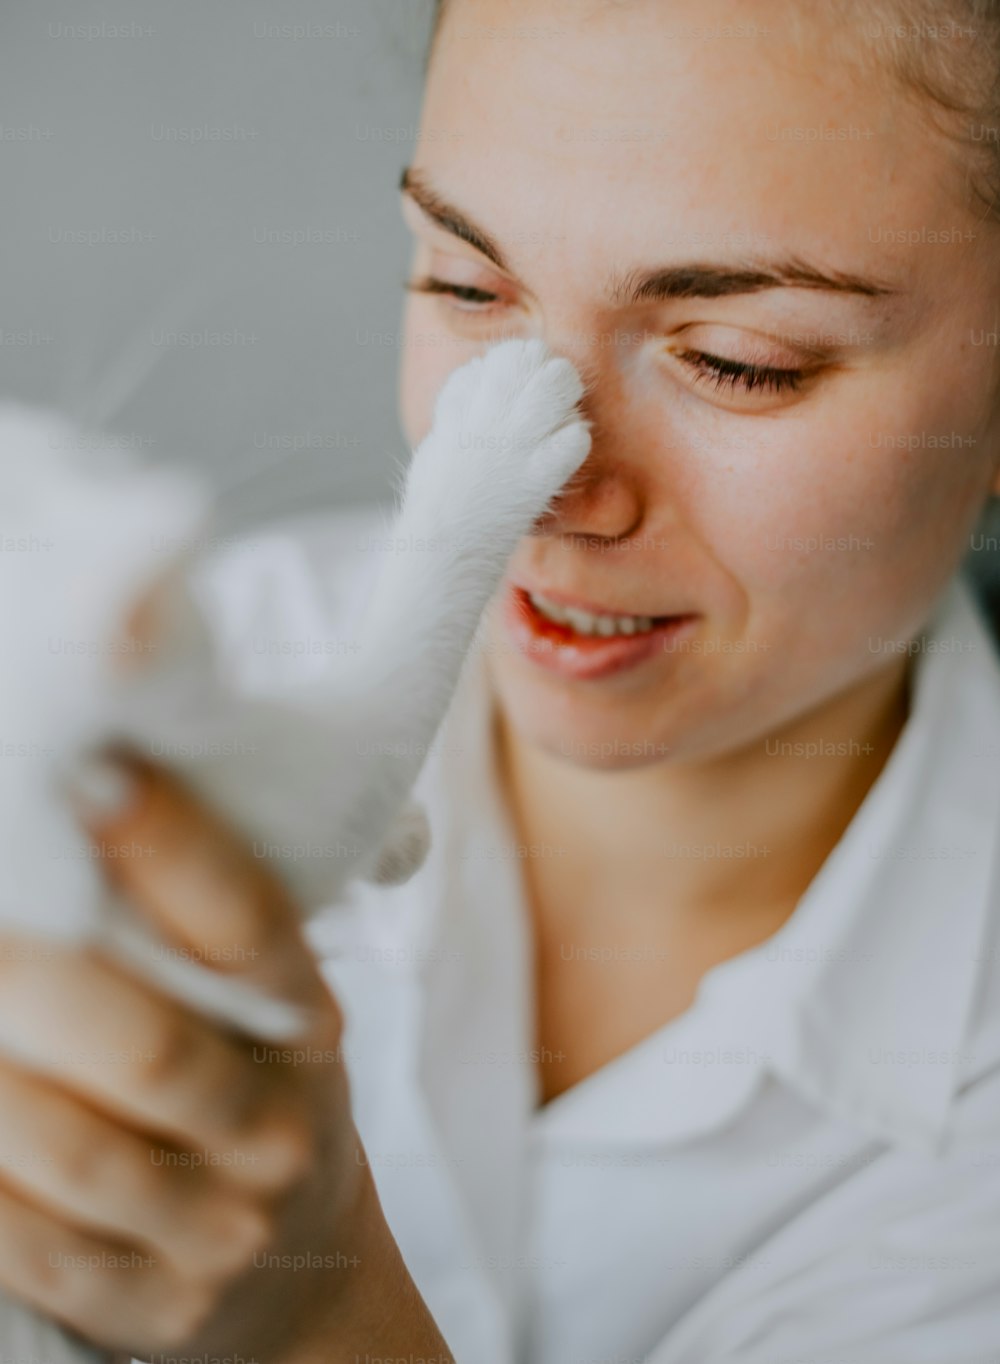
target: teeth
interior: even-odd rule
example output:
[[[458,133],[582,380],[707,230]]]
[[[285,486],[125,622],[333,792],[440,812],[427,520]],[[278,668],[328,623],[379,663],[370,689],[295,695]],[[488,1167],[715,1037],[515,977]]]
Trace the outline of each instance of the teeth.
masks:
[[[617,616],[589,613],[578,608],[562,606],[541,594],[529,593],[529,597],[534,607],[545,617],[557,623],[571,627],[577,633],[593,636],[609,637],[617,634],[628,635],[649,632],[653,627],[652,617],[644,616]]]
[[[596,633],[594,628],[595,618],[592,614],[575,608],[567,608],[564,613],[565,620],[578,632],[589,634]],[[547,603],[542,609],[544,614],[549,608]]]

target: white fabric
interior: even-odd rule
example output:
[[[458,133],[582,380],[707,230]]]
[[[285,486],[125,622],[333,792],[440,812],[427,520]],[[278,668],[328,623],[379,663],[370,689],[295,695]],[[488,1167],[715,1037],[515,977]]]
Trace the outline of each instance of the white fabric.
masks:
[[[342,888],[358,873],[396,882],[412,872],[423,852],[425,826],[405,802],[446,709],[482,616],[514,548],[588,454],[591,436],[578,408],[584,385],[571,363],[536,341],[509,340],[451,373],[436,398],[431,428],[412,455],[398,514],[383,526],[393,547],[382,560],[359,627],[349,638],[331,633],[324,604],[337,595],[324,575],[310,585],[292,548],[272,541],[251,614],[291,631],[303,657],[334,665],[273,674],[263,687],[226,661],[245,617],[215,613],[220,639],[198,602],[198,558],[185,576],[175,550],[204,536],[208,496],[196,478],[155,472],[110,450],[78,453],[73,430],[54,415],[0,402],[0,478],[5,531],[0,579],[0,716],[30,762],[0,767],[0,923],[6,929],[99,944],[167,993],[258,1038],[282,1042],[300,1037],[304,1023],[297,1002],[270,998],[237,975],[215,972],[171,948],[110,886],[66,799],[66,769],[107,793],[108,775],[82,756],[116,739],[165,764],[272,864],[305,915],[340,900]],[[83,1357],[77,1342],[23,1305],[0,1294],[0,1344],[9,1357],[71,1363]],[[111,666],[124,646],[138,642],[129,626],[139,600],[155,622],[138,638],[152,656],[127,672]],[[228,557],[251,582],[245,546]],[[277,658],[301,656],[270,637]],[[320,626],[311,643],[300,634],[312,619]],[[27,1065],[33,1064],[32,1039],[22,1039]],[[366,742],[386,751],[359,755]]]
[[[428,864],[405,887],[354,887],[349,905],[319,916],[309,932],[350,1021],[345,1043],[357,1119],[387,1214],[414,1278],[461,1364],[996,1364],[1000,1347],[1000,810],[1000,662],[967,587],[957,580],[942,600],[915,660],[912,714],[879,780],[789,920],[769,941],[708,971],[690,1010],[538,1111],[531,1025],[531,949],[515,840],[494,779],[489,739],[491,704],[481,655],[469,668],[416,790],[430,810],[434,841]],[[362,513],[295,529],[304,558],[335,565],[342,584],[369,570],[375,523]],[[237,558],[219,559],[203,589],[219,609],[253,614]]]
[[[80,450],[78,434],[56,415],[0,402],[0,498],[5,530],[0,588],[0,717],[33,761],[0,767],[0,923],[36,934],[99,941],[170,993],[251,1032],[277,1039],[302,1031],[297,1009],[249,990],[245,983],[164,951],[150,928],[109,893],[101,866],[66,800],[66,767],[80,769],[81,755],[115,740],[166,764],[267,859],[307,914],[339,900],[342,887],[358,874],[400,881],[420,858],[422,825],[405,806],[423,755],[439,726],[485,608],[514,548],[588,454],[591,436],[578,408],[584,384],[569,360],[552,355],[541,341],[507,340],[450,373],[435,399],[432,424],[408,464],[398,513],[383,526],[393,546],[349,635],[333,636],[323,623],[323,603],[336,594],[326,579],[304,582],[294,552],[271,543],[254,613],[280,602],[282,638],[268,640],[281,659],[283,642],[297,647],[287,656],[333,666],[272,673],[270,691],[243,684],[219,655],[244,622],[238,614],[218,642],[189,587],[212,522],[209,491],[196,476],[153,470],[110,445]],[[358,743],[379,738],[390,751],[357,761]],[[148,622],[139,639],[128,628],[141,601]],[[128,650],[141,653],[128,669],[114,666]],[[252,578],[245,545],[232,556]],[[316,637],[302,636],[310,618],[320,622]]]

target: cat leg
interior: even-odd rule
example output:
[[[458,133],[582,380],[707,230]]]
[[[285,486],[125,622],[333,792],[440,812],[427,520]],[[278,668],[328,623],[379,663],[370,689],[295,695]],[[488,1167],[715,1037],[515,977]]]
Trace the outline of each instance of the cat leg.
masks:
[[[497,588],[513,550],[587,456],[590,446],[589,426],[576,409],[584,388],[571,362],[553,356],[540,341],[508,341],[452,373],[438,396],[432,430],[414,453],[402,507],[391,534],[392,543],[368,605],[359,652],[347,668],[366,689],[386,683],[402,687],[408,697],[400,712],[405,722],[420,717],[435,725],[440,721],[484,607]],[[408,739],[418,738],[411,725],[404,730]]]
[[[432,430],[415,452],[388,552],[367,608],[358,652],[345,668],[340,701],[356,719],[355,730],[386,756],[371,763],[355,791],[348,834],[367,844],[383,835],[418,774],[449,703],[484,608],[499,585],[512,551],[588,456],[590,428],[576,407],[585,390],[571,362],[553,356],[540,341],[510,341],[499,345],[451,375],[438,396]]]

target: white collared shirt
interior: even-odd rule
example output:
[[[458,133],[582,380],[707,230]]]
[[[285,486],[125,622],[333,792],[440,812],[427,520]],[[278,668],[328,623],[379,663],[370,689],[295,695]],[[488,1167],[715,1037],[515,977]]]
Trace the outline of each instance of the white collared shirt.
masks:
[[[912,712],[883,772],[789,919],[769,940],[708,970],[690,1009],[540,1109],[533,1034],[532,942],[520,871],[523,856],[497,788],[490,739],[491,701],[483,657],[472,658],[416,790],[430,812],[435,844],[424,868],[403,888],[355,887],[347,904],[323,913],[308,930],[348,1020],[345,1043],[356,1118],[384,1207],[411,1274],[461,1364],[1000,1364],[1000,660],[967,586],[954,582],[914,654]],[[361,511],[300,526],[219,555],[205,581],[236,673],[257,687],[295,680],[324,653],[314,646],[354,616],[376,563],[381,520]]]

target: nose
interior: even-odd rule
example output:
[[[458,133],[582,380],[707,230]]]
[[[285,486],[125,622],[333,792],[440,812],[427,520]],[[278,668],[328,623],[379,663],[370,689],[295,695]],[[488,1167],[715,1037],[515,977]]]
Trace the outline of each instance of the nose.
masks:
[[[553,342],[553,349],[574,360],[587,387],[579,408],[591,426],[592,446],[585,462],[560,493],[547,514],[536,525],[536,533],[553,536],[590,537],[614,542],[634,534],[644,515],[644,500],[639,471],[630,465],[626,453],[629,440],[628,407],[621,379],[611,364],[604,363],[591,352]]]

